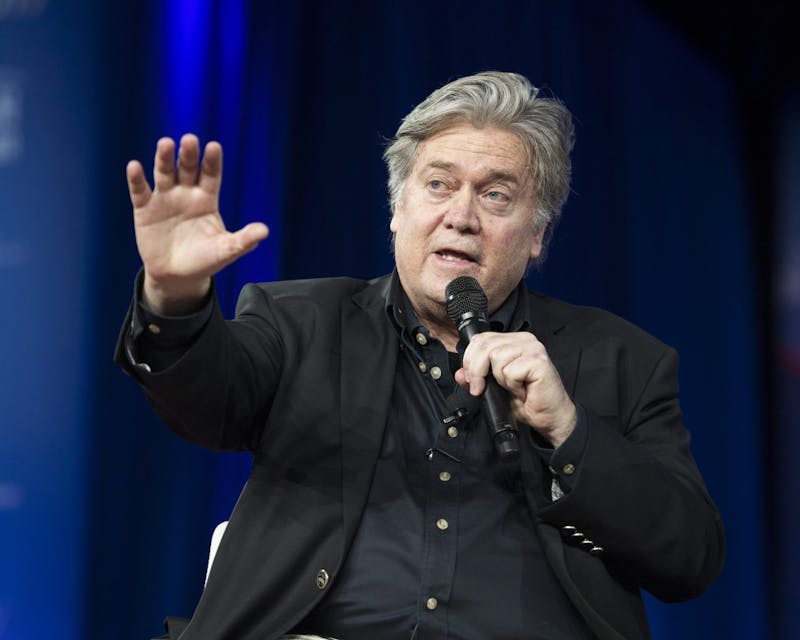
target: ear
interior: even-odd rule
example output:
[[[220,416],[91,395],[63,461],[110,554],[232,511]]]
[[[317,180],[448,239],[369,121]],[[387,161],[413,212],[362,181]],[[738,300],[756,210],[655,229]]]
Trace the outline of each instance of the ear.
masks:
[[[530,258],[534,261],[539,258],[542,252],[543,242],[544,228],[534,234],[531,245],[530,254]]]
[[[392,216],[390,222],[390,229],[392,233],[396,233],[398,229],[399,225],[398,218],[401,212],[401,204],[398,202],[392,209]]]

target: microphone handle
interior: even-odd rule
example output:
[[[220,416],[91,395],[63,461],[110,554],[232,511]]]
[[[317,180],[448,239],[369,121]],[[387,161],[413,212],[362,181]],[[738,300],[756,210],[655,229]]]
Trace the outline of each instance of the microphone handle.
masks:
[[[501,459],[507,461],[515,459],[519,454],[519,447],[517,427],[511,419],[508,394],[496,381],[490,371],[486,378],[486,387],[483,394],[483,404],[488,430],[496,451]],[[460,337],[468,343],[476,335],[490,329],[488,321],[483,314],[469,314],[469,317],[463,317],[458,327]]]
[[[514,460],[519,454],[519,447],[517,427],[510,418],[508,409],[509,401],[507,392],[499,385],[490,373],[486,379],[486,388],[484,392],[484,404],[489,432],[499,457],[504,460]]]

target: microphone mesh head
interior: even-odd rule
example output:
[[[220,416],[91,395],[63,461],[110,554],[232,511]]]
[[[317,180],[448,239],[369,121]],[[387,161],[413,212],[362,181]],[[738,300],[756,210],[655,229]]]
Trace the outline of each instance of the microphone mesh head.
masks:
[[[485,294],[477,280],[469,276],[459,276],[450,282],[445,288],[445,299],[448,316],[455,324],[459,323],[461,316],[467,313],[477,313],[485,315],[488,309],[488,301]]]

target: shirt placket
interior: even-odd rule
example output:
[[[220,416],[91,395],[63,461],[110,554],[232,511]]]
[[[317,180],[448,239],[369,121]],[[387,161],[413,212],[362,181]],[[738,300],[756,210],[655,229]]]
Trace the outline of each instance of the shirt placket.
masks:
[[[422,332],[417,332],[414,337],[417,343],[418,369],[427,378],[425,386],[442,419],[429,430],[433,438],[433,445],[426,451],[421,471],[426,478],[427,492],[423,554],[420,577],[420,588],[417,606],[417,624],[413,640],[448,638],[448,608],[456,566],[457,554],[461,479],[463,467],[462,462],[468,433],[461,417],[445,415],[447,410],[444,398],[451,390],[453,383],[446,352],[440,344],[431,345],[427,336]]]

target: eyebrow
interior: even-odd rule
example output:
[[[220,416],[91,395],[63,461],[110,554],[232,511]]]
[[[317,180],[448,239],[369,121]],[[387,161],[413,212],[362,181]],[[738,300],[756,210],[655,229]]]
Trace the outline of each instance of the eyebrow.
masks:
[[[518,185],[520,182],[519,178],[512,173],[506,171],[496,170],[490,170],[489,172],[481,182],[507,181]],[[456,168],[456,164],[452,162],[433,160],[425,165],[425,168],[442,169],[442,170],[451,171]]]

